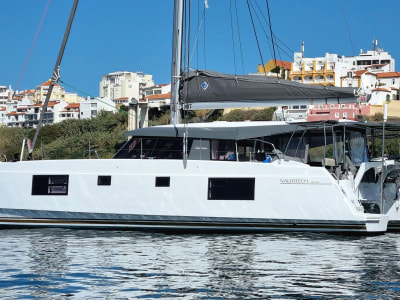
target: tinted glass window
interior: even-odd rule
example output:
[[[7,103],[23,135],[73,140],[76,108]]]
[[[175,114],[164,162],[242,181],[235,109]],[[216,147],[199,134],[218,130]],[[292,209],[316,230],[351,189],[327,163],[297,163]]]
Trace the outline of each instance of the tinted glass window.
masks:
[[[209,178],[208,185],[208,200],[254,200],[255,178]]]
[[[69,175],[33,175],[32,180],[32,195],[68,195],[68,187]]]

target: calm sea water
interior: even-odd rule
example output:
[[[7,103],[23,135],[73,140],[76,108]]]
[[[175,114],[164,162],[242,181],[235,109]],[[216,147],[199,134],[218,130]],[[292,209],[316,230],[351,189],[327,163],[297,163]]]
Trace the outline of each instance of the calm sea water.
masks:
[[[94,299],[172,298],[193,299],[233,299],[237,298],[266,299],[400,299],[400,235],[393,234],[371,237],[333,236],[322,234],[282,234],[210,235],[173,235],[133,232],[68,230],[64,229],[42,229],[38,230],[0,230],[0,299]]]

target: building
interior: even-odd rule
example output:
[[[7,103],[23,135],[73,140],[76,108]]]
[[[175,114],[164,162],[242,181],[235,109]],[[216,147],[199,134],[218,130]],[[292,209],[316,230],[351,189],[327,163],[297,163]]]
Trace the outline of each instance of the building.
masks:
[[[290,62],[279,60],[275,60],[271,59],[263,66],[260,64],[258,65],[257,74],[251,74],[254,75],[259,75],[276,76],[277,72],[276,71],[277,66],[279,69],[279,73],[281,78],[287,79],[289,78],[291,69],[292,67],[292,63]]]
[[[6,107],[0,107],[0,126],[5,126],[6,124],[5,122],[6,118]]]
[[[308,105],[293,105],[289,106],[283,106],[277,109],[274,113],[273,119],[276,120],[281,121],[285,120],[289,121],[294,120],[302,121],[306,121],[308,109]]]
[[[86,119],[94,117],[97,117],[101,110],[102,111],[108,111],[114,113],[117,111],[117,107],[115,103],[115,102],[108,98],[89,98],[79,103],[81,104],[80,105],[80,118],[82,119]]]
[[[65,120],[72,119],[79,119],[80,117],[80,103],[68,103],[63,109],[58,112],[58,121],[61,122]]]
[[[4,106],[6,102],[11,100],[13,92],[12,88],[11,90],[11,85],[7,90],[7,87],[5,86],[0,86],[0,108],[3,104]]]
[[[144,96],[143,89],[154,85],[152,75],[145,74],[142,72],[132,72],[122,71],[124,72],[118,71],[102,76],[102,81],[100,82],[100,86],[99,90],[100,98],[108,98],[114,101],[119,105],[128,105],[131,99],[139,100]]]
[[[361,104],[354,104],[349,103],[345,104],[323,104],[310,106],[307,115],[307,121],[339,120],[342,119],[352,120],[356,121],[360,115],[366,115],[370,114],[370,105],[365,103]]]
[[[37,86],[35,90],[35,94],[33,100],[34,103],[42,103],[45,101],[49,88],[51,82],[51,78],[49,80]],[[49,101],[57,101],[64,100],[65,96],[65,89],[57,83],[54,83],[52,93],[50,97]]]
[[[360,50],[360,54],[357,56],[342,56],[335,54],[326,53],[324,57],[305,58],[304,53],[304,43],[302,44],[301,51],[294,53],[294,61],[289,75],[290,80],[307,84],[315,84],[339,86],[349,86],[349,84],[343,84],[343,79],[352,75],[355,71],[362,70],[369,68],[375,72],[379,72],[379,70],[383,70],[387,72],[393,72],[395,69],[395,61],[388,52],[385,51],[381,48],[377,48],[377,41],[374,39],[374,49],[366,51]]]
[[[361,104],[349,104],[309,105],[306,114],[306,121],[347,119],[356,120],[361,115],[366,115],[373,114],[378,111],[377,106],[381,107],[390,100],[399,100],[400,80],[400,73],[395,71],[395,61],[389,53],[378,47],[378,42],[374,40],[374,46],[372,50],[364,51],[361,49],[359,55],[355,56],[341,56],[337,54],[326,53],[324,57],[305,58],[304,53],[304,43],[302,43],[301,52],[294,52],[294,60],[288,79],[305,84],[331,85],[341,87],[353,87],[358,88],[368,96],[361,96]],[[304,119],[304,112],[297,106],[288,106],[279,108],[275,114],[278,119],[286,117],[294,119]]]
[[[171,91],[171,84],[157,84],[143,89],[144,96],[138,101],[131,101],[129,105],[128,130],[131,130],[139,128],[148,127],[149,110],[154,109],[158,110],[167,109],[170,107]]]
[[[85,100],[85,98],[80,96],[76,93],[65,92],[64,97],[64,101],[68,103],[78,103],[84,100]]]

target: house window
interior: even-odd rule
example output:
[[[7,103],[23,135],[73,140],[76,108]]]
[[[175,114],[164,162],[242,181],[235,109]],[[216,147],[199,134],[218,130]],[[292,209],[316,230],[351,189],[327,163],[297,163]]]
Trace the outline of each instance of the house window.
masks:
[[[347,112],[343,112],[343,118],[347,118]]]
[[[339,118],[339,113],[337,111],[335,114],[335,118]]]
[[[208,200],[254,200],[255,178],[209,178],[208,183]]]
[[[68,189],[69,175],[33,175],[32,180],[32,195],[68,195]]]

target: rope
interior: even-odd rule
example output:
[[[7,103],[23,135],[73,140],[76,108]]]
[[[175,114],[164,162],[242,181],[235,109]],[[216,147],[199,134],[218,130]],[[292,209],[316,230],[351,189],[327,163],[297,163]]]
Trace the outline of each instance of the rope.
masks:
[[[14,97],[15,93],[18,89],[19,85],[27,66],[28,60],[29,62],[30,57],[40,31],[46,15],[50,4],[52,0],[48,0],[43,13],[41,20],[37,29],[33,40],[27,56],[25,61],[16,86],[13,97]]]

